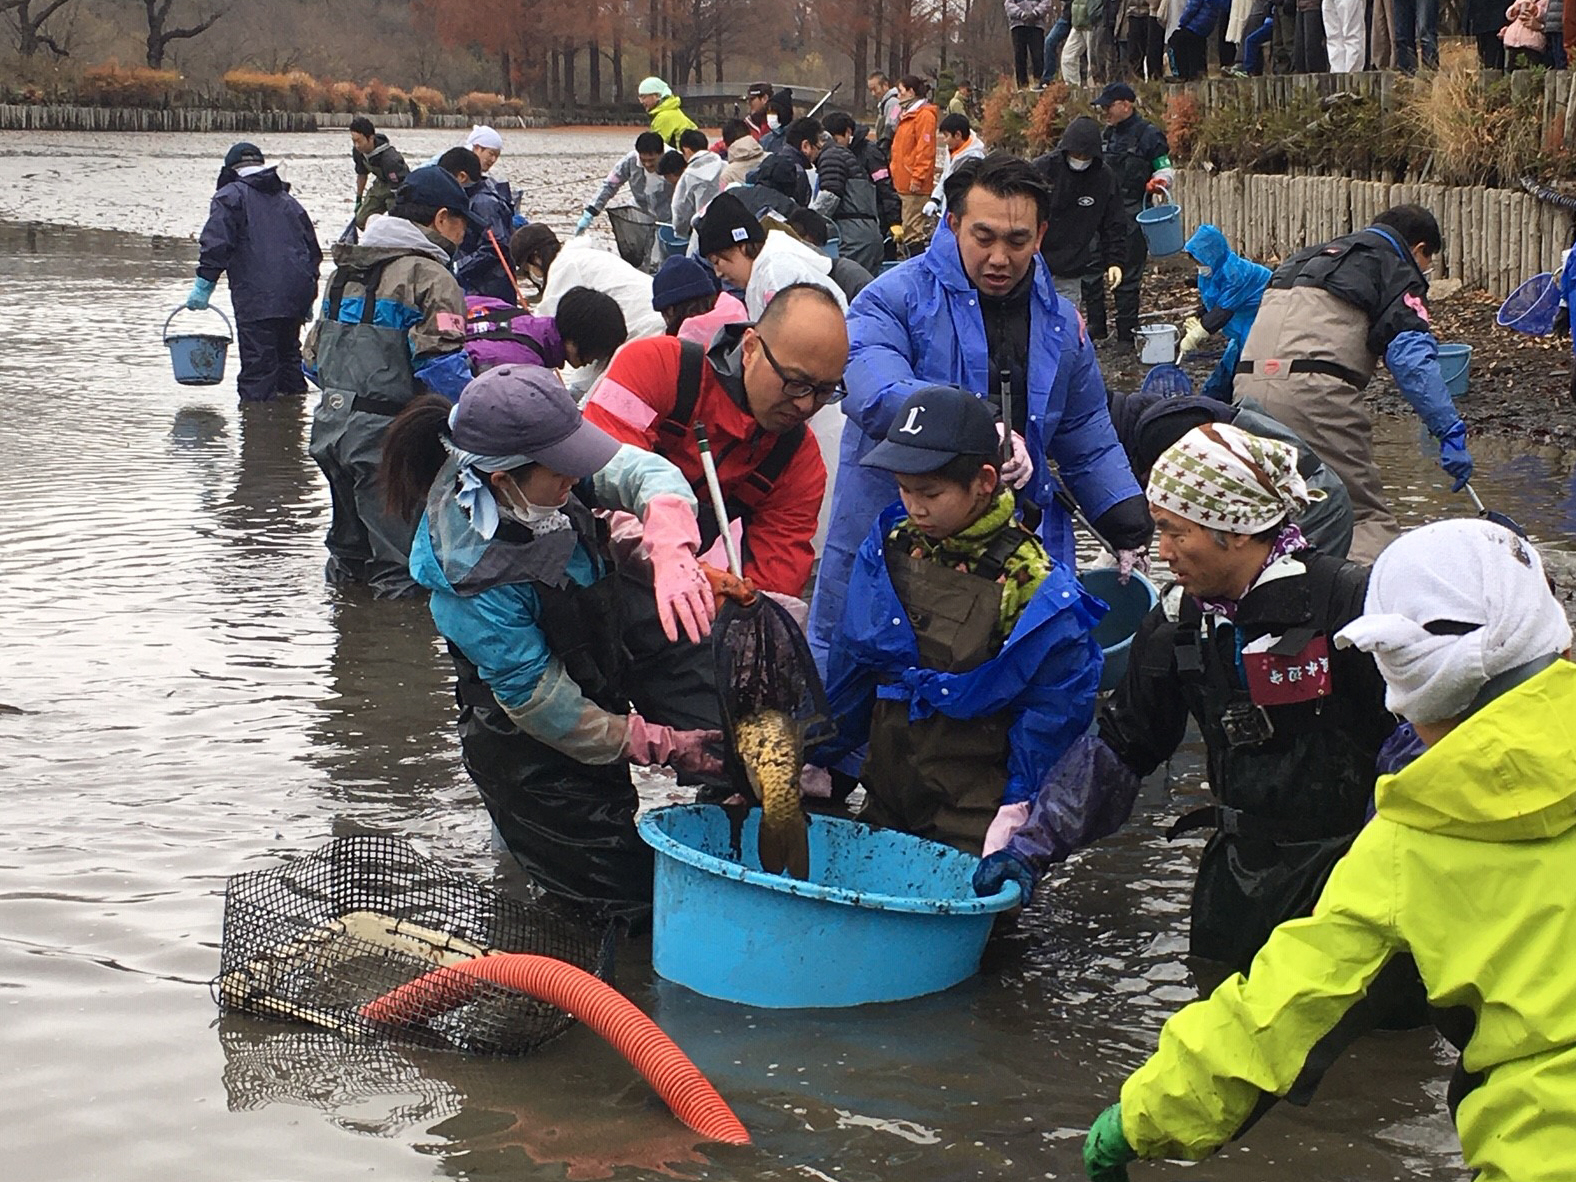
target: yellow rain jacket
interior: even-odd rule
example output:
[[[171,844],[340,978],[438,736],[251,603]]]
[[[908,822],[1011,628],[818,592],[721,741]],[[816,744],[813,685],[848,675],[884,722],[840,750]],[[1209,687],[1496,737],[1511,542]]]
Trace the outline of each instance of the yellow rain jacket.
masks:
[[[669,147],[676,147],[678,139],[684,131],[696,128],[695,122],[682,110],[680,97],[675,94],[669,94],[649,110],[650,130],[658,134]]]
[[[1248,976],[1234,975],[1205,1000],[1179,1011],[1163,1028],[1157,1053],[1125,1082],[1121,1093],[1123,1133],[1140,1157],[1204,1158],[1242,1129],[1265,1093],[1285,1097],[1307,1065],[1317,1073],[1342,1021],[1390,958],[1410,951],[1433,1005],[1470,1011],[1476,1024],[1461,1061],[1472,1087],[1454,1112],[1465,1159],[1483,1182],[1555,1182],[1576,1173],[1576,801],[1576,665],[1562,660],[1484,707],[1402,771],[1378,781],[1376,815],[1337,865],[1310,917],[1280,924],[1253,962]]]

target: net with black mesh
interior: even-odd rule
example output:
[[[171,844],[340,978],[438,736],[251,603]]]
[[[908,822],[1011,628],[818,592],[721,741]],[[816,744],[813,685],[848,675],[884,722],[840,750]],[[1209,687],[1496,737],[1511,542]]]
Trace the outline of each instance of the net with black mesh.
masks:
[[[618,251],[623,260],[636,268],[648,269],[653,256],[657,233],[657,222],[653,216],[636,206],[619,206],[606,209]]]
[[[726,746],[740,790],[748,787],[737,774],[738,721],[771,712],[783,712],[802,730],[805,750],[830,737],[831,727],[825,690],[801,628],[785,608],[764,594],[757,594],[749,605],[725,599],[712,631]]]
[[[397,837],[362,835],[338,838],[307,857],[276,867],[233,876],[226,889],[220,974],[210,986],[221,1010],[304,1023],[356,1042],[377,1041],[504,1055],[527,1053],[563,1033],[576,1021],[569,1013],[508,986],[479,980],[465,1003],[441,1013],[419,1013],[400,1021],[374,1021],[362,1015],[362,1007],[435,970],[497,953],[531,953],[561,960],[607,980],[612,968],[612,928],[605,923],[565,911],[548,902],[516,900],[437,863]]]

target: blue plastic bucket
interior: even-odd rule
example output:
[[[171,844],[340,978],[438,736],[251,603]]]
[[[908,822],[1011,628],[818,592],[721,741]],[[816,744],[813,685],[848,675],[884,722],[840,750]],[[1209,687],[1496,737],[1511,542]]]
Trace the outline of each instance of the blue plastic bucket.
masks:
[[[826,244],[821,248],[823,253],[829,258],[835,260],[840,256],[840,236],[836,234],[830,235]]]
[[[1103,650],[1104,662],[1100,686],[1101,693],[1115,689],[1125,675],[1132,639],[1143,620],[1158,602],[1158,593],[1152,582],[1135,570],[1126,585],[1120,584],[1117,568],[1101,567],[1080,571],[1079,579],[1086,591],[1107,604],[1110,610],[1093,632],[1094,638]]]
[[[1469,390],[1471,357],[1474,348],[1468,344],[1453,343],[1447,344],[1441,343],[1438,347],[1438,360],[1441,373],[1447,388],[1453,399],[1465,398]]]
[[[1149,255],[1158,257],[1179,253],[1184,247],[1184,235],[1181,220],[1181,206],[1168,203],[1143,210],[1136,215],[1136,219],[1146,239]]]
[[[712,804],[657,807],[638,818],[639,833],[656,853],[652,962],[658,975],[708,997],[770,1008],[844,1007],[916,997],[949,988],[975,974],[996,914],[1020,903],[1016,883],[987,898],[976,897],[970,880],[979,860],[945,845],[839,818],[809,816],[810,877],[806,882],[761,871],[757,850],[760,809],[750,811],[736,832],[728,811]]]
[[[663,259],[685,254],[688,250],[689,244],[689,237],[680,236],[669,223],[658,223],[656,229],[660,252]]]
[[[1558,284],[1551,273],[1540,273],[1520,285],[1503,303],[1496,316],[1496,324],[1530,335],[1545,335],[1551,331],[1561,302],[1561,295]]]
[[[883,260],[880,269],[880,274],[885,274],[899,267],[906,260],[896,259],[891,260]]]
[[[202,386],[219,384],[223,380],[227,350],[233,338],[233,331],[227,317],[217,308],[209,308],[225,322],[226,336],[207,334],[172,334],[169,329],[174,317],[187,309],[183,303],[172,312],[164,327],[163,341],[170,351],[174,377],[179,384]]]

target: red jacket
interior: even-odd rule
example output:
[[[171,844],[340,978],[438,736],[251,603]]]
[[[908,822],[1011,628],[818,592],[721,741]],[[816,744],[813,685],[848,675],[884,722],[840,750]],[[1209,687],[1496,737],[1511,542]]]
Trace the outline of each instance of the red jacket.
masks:
[[[705,423],[724,498],[746,505],[744,573],[760,589],[796,596],[804,594],[814,558],[813,544],[827,473],[816,439],[807,427],[781,474],[765,488],[754,477],[781,437],[764,431],[746,408],[733,350],[744,324],[726,329],[702,364],[699,396],[691,420]],[[584,405],[585,418],[620,441],[658,453],[678,467],[689,482],[704,510],[712,505],[693,432],[664,426],[675,409],[682,342],[670,336],[634,340],[622,347]]]

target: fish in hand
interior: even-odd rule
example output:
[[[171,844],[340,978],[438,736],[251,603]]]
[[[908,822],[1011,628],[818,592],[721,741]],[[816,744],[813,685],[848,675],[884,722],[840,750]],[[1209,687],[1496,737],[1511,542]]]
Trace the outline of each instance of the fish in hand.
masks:
[[[786,874],[803,881],[809,877],[808,823],[800,801],[800,776],[803,763],[804,726],[782,710],[763,710],[739,719],[734,728],[737,750],[751,787],[763,805],[758,842],[761,867],[769,873]]]

